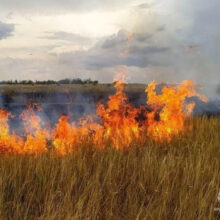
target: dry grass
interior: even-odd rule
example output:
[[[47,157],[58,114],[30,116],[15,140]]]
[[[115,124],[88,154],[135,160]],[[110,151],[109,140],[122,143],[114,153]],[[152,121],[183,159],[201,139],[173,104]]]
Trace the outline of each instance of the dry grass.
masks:
[[[103,150],[92,150],[91,146],[82,146],[80,151],[76,154],[67,155],[66,157],[58,158],[52,153],[36,157],[20,155],[10,156],[1,156],[0,161],[0,219],[24,220],[43,219],[115,219],[161,219],[165,220],[176,219],[219,219],[218,213],[214,211],[214,207],[220,207],[217,201],[220,184],[220,118],[198,118],[188,123],[194,127],[192,131],[176,138],[170,143],[157,143],[147,138],[141,147],[134,143],[128,152],[117,151],[110,147]]]
[[[69,85],[0,85],[0,93],[7,94],[31,93],[50,93],[59,92],[63,93],[70,92],[92,93],[111,93],[115,91],[114,84],[96,84],[98,85],[88,84],[83,85],[77,84],[73,84]],[[128,92],[135,92],[144,93],[146,86],[145,84],[127,84],[125,87],[125,91]]]

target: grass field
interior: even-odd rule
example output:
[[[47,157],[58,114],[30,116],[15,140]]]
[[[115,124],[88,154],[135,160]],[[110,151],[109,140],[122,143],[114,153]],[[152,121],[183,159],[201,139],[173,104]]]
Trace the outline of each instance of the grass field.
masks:
[[[41,103],[45,103],[47,104],[55,101],[56,102],[70,102],[76,105],[78,101],[74,100],[79,96],[84,98],[81,98],[81,103],[88,104],[88,98],[90,98],[90,103],[92,99],[92,104],[96,103],[112,94],[116,93],[115,92],[114,84],[100,84],[94,85],[90,84],[80,85],[75,84],[71,85],[0,85],[0,103],[9,104],[13,102],[20,104],[27,104],[27,102],[31,100],[32,102]],[[146,96],[145,91],[146,85],[142,84],[126,84],[124,90],[128,94],[136,99],[140,97],[145,100]],[[63,97],[61,98],[57,98],[57,95]]]
[[[175,219],[220,219],[220,214],[213,209],[220,207],[217,198],[220,186],[220,118],[197,118],[187,122],[187,126],[193,126],[192,131],[182,134],[175,138],[169,143],[157,143],[147,137],[141,146],[133,143],[127,151],[118,151],[108,145],[104,150],[99,150],[90,146],[81,145],[79,152],[60,157],[55,156],[52,152],[38,156],[16,155],[10,156],[2,155],[0,159],[0,219],[24,220],[29,219],[111,219],[150,219],[154,220],[161,219],[166,220]]]
[[[0,85],[0,93],[10,94],[27,93],[41,93],[68,92],[79,92],[83,93],[85,92],[94,93],[98,93],[103,92],[101,93],[109,92],[113,92],[115,91],[114,86],[114,84],[99,84],[95,85],[89,84],[82,85],[78,84],[64,85],[60,84],[62,85]],[[127,84],[125,87],[125,91],[134,92],[139,92],[143,93],[146,87],[146,84]]]

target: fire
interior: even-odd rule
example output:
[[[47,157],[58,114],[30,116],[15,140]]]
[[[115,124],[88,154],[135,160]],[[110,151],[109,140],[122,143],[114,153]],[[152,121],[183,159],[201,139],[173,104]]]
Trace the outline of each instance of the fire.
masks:
[[[166,139],[171,140],[172,136],[178,134],[184,130],[184,123],[186,118],[190,116],[194,108],[195,104],[194,102],[188,103],[186,102],[186,98],[189,98],[195,96],[199,97],[202,101],[207,101],[207,99],[196,92],[194,83],[191,81],[183,81],[180,85],[171,87],[167,87],[163,88],[161,94],[157,95],[155,91],[156,85],[155,81],[149,84],[145,91],[146,91],[148,98],[147,105],[152,107],[153,111],[147,115],[148,119],[148,132],[156,139]],[[158,115],[159,119],[155,120],[156,115]]]
[[[103,134],[107,139],[111,138],[114,146],[118,149],[128,147],[134,138],[139,138],[139,130],[138,123],[136,119],[139,109],[134,108],[128,103],[128,99],[124,92],[123,93],[124,83],[117,81],[115,82],[116,94],[109,97],[109,100],[106,106],[100,103],[97,108],[97,114],[100,116],[104,131]]]
[[[59,120],[58,124],[57,124],[55,129],[53,132],[53,143],[55,150],[59,153],[57,154],[63,155],[71,152],[75,149],[74,148],[77,138],[77,130],[74,125],[69,124],[68,119],[68,117],[64,115],[62,115]]]
[[[25,109],[20,116],[20,117],[24,122],[25,129],[26,133],[26,139],[23,146],[22,151],[24,153],[30,154],[34,153],[37,154],[42,153],[47,151],[47,139],[49,136],[49,134],[46,129],[42,129],[40,125],[41,119],[38,115],[36,115],[33,109],[34,107],[39,111],[43,110],[38,106],[36,105],[33,106],[29,105],[26,111]]]
[[[9,117],[12,117],[12,115],[8,112],[6,110],[0,109],[0,153],[20,153],[20,149],[23,144],[22,139],[17,136],[14,134],[10,134],[9,132],[9,128],[8,123]]]
[[[162,89],[159,94],[156,90],[156,83],[152,82],[147,86],[146,91],[147,98],[146,105],[149,107],[142,106],[138,108],[130,104],[127,96],[124,91],[125,81],[123,76],[122,80],[117,77],[115,83],[116,94],[110,96],[107,104],[98,103],[96,113],[99,118],[98,122],[94,120],[92,116],[87,116],[86,118],[82,118],[76,122],[70,122],[68,115],[62,115],[54,128],[50,129],[46,129],[41,117],[36,113],[43,110],[37,105],[29,105],[27,109],[23,111],[19,117],[23,121],[24,129],[24,135],[20,136],[11,130],[8,122],[13,116],[12,114],[3,109],[0,109],[0,153],[17,154],[34,154],[36,155],[47,152],[51,149],[59,155],[65,155],[69,153],[76,152],[83,145],[92,146],[101,149],[108,145],[112,146],[118,150],[127,149],[131,146],[132,142],[142,142],[145,136],[149,136],[156,141],[171,141],[173,137],[184,131],[186,119],[190,117],[195,105],[189,98],[196,96],[203,101],[207,99],[196,92],[194,83],[191,81],[184,81],[179,85],[167,86]]]

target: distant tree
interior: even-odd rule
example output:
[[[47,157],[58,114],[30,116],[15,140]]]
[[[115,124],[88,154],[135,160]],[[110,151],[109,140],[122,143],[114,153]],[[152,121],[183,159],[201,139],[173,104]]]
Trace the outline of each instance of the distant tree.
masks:
[[[75,78],[77,79],[72,79],[71,83],[74,84],[83,84],[83,81],[79,78]]]
[[[83,80],[79,78],[70,79],[66,78],[67,79],[62,79],[57,81],[53,80],[45,80],[41,81],[37,80],[36,81],[28,80],[23,80],[19,81],[17,80],[13,81],[13,80],[4,81],[0,81],[0,84],[6,84],[11,85],[15,84],[30,85],[39,84],[46,85],[57,84],[55,85],[66,84],[91,84],[95,85],[99,83],[98,82],[97,80],[91,80],[90,78]]]
[[[93,85],[97,85],[98,84],[98,80],[94,80],[96,81],[93,81]]]
[[[62,79],[57,82],[60,84],[71,84],[71,80],[69,79]]]

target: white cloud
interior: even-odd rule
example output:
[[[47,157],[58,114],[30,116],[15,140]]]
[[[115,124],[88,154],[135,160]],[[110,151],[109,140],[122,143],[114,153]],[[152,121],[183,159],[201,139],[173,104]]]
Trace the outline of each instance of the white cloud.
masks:
[[[57,1],[51,0],[40,0],[36,1],[32,0],[28,1],[24,0],[0,0],[1,9],[3,10],[21,12],[30,14],[34,13],[39,14],[49,14],[47,13],[55,14],[59,14],[73,12],[78,12],[78,13],[82,12],[86,13],[89,11],[109,11],[116,10],[127,7],[127,6],[132,5],[135,0],[127,0],[126,2],[123,0],[68,0]]]

